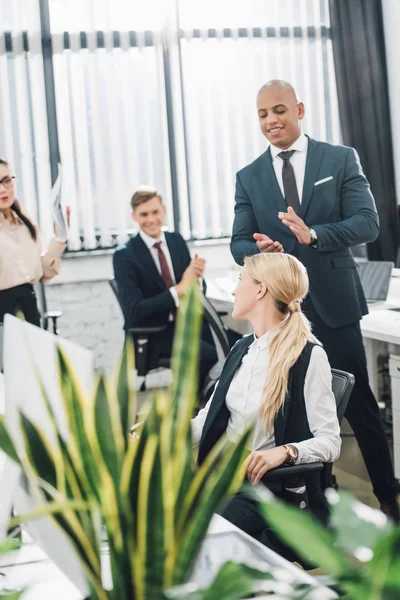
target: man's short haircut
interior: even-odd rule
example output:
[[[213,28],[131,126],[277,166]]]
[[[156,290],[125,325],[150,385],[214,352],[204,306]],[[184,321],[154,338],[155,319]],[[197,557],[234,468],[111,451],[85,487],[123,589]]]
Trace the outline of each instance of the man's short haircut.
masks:
[[[148,186],[140,186],[134,193],[132,197],[131,202],[132,210],[135,210],[139,206],[155,197],[159,198],[162,204],[162,197],[154,187]]]

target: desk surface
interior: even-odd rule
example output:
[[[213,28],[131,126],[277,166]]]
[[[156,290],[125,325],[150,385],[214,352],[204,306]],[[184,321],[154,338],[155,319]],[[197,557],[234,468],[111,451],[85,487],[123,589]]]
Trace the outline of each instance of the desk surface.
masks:
[[[361,324],[362,333],[364,337],[394,344],[400,345],[400,269],[394,269],[390,284],[387,300],[384,302],[377,302],[369,305],[369,314],[363,317]],[[237,282],[233,277],[225,276],[207,282],[207,294],[211,299],[223,304],[227,307],[231,308],[233,304],[233,299],[231,294]]]
[[[332,591],[321,586],[313,577],[301,570],[255,540],[218,515],[214,515],[206,539],[199,556],[196,567],[190,581],[202,587],[208,585],[222,565],[228,560],[233,560],[264,570],[268,566],[286,573],[285,578],[299,583],[310,584],[319,588],[318,595],[319,600],[326,600],[338,597]],[[23,545],[21,549],[0,558],[0,571],[6,576],[1,579],[1,584],[11,589],[26,589],[21,600],[82,600],[82,595],[57,567],[49,560],[44,552],[36,545],[31,542]],[[109,571],[109,556],[107,552],[101,554],[103,571]],[[104,582],[106,586],[108,577],[106,576]]]

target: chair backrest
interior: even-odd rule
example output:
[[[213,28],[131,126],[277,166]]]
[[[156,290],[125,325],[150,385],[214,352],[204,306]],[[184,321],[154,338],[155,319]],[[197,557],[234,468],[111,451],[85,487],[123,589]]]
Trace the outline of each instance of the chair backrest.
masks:
[[[341,423],[355,382],[355,378],[353,374],[336,369],[332,369],[332,389],[336,400],[337,412],[339,423]]]
[[[215,308],[207,297],[202,294],[200,296],[204,311],[204,317],[210,326],[216,348],[218,359],[218,361],[224,361],[230,350],[230,346],[223,322]]]
[[[115,279],[111,279],[113,280],[109,280],[109,284],[111,288],[117,299],[117,300],[122,312],[123,312],[123,310],[121,300],[119,293],[118,285]]]

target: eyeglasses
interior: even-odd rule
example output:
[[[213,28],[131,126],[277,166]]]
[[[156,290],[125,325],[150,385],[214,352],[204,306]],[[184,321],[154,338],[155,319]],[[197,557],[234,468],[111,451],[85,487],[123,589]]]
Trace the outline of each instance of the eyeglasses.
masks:
[[[5,188],[9,188],[13,185],[15,178],[14,176],[7,176],[0,180],[0,185],[3,185]]]

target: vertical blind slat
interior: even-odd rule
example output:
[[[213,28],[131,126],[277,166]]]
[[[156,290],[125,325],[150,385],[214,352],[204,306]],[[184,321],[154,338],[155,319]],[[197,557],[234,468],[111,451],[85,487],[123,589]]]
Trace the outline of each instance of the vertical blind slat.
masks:
[[[18,190],[22,190],[22,200],[24,207],[34,220],[38,219],[37,210],[37,199],[33,158],[33,142],[31,134],[31,121],[29,109],[31,100],[28,87],[27,68],[27,61],[23,44],[23,37],[24,25],[21,19],[25,14],[19,0],[13,4],[12,25],[13,49],[13,59],[15,90],[16,120],[19,146],[18,151],[18,162],[14,167],[20,171],[20,175],[18,185]]]

